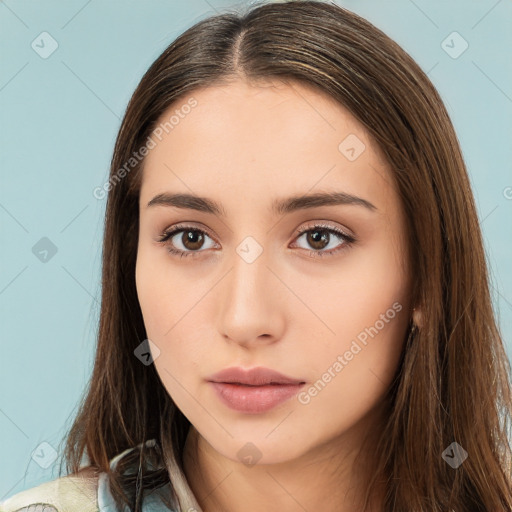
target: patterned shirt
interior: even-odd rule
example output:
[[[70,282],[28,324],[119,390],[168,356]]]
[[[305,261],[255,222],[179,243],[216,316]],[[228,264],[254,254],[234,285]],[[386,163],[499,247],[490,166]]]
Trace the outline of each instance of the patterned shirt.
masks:
[[[109,481],[107,472],[100,472],[97,480],[76,475],[63,477],[57,479],[18,493],[0,503],[0,512],[121,512],[116,506],[111,493]],[[185,476],[175,461],[171,459],[171,479],[175,490],[184,507],[183,512],[202,512],[186,480]],[[170,486],[168,484],[145,495],[142,508],[143,512],[178,512],[178,508],[169,509],[163,501],[163,497],[170,496]],[[114,469],[120,459],[142,445],[125,450],[110,460],[110,468]],[[150,447],[155,445],[155,440],[146,441],[146,446]],[[125,507],[124,512],[129,512],[129,508]]]

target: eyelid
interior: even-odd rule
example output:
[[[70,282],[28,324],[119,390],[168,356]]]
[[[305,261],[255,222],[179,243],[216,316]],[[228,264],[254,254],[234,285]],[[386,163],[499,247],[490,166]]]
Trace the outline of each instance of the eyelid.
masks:
[[[167,239],[167,236],[177,234],[175,233],[179,231],[192,230],[196,230],[200,232],[204,232],[206,234],[211,238],[216,241],[216,240],[212,233],[206,226],[202,225],[197,226],[194,222],[189,222],[179,222],[181,223],[174,224],[164,229],[162,233],[158,237],[159,242],[165,241],[162,239]]]
[[[339,232],[348,238],[356,239],[354,235],[349,231],[336,225],[330,224],[329,221],[314,220],[306,222],[306,226],[302,225],[294,231],[294,235],[300,235],[311,229],[318,228],[332,229]],[[199,231],[204,231],[211,238],[215,240],[215,238],[210,230],[205,225],[196,226],[193,221],[189,222],[185,221],[165,228],[158,238],[159,241],[168,234],[170,234],[181,229],[196,229]]]
[[[326,251],[300,248],[316,256],[313,257],[333,256],[342,250],[350,248],[358,239],[346,230],[328,221],[313,220],[302,225],[294,231],[294,240],[300,236],[315,229],[324,229],[332,233],[343,241],[337,248]],[[157,242],[165,244],[178,233],[188,230],[201,232],[205,234],[218,244],[215,238],[207,227],[203,225],[200,227],[196,226],[194,222],[182,222],[165,229],[158,238]],[[168,246],[167,250],[172,254],[182,256],[198,256],[203,252],[208,252],[205,250],[189,251],[185,251]]]
[[[356,241],[356,238],[350,231],[333,224],[328,221],[324,221],[320,220],[318,221],[307,221],[306,226],[302,225],[299,229],[298,227],[294,232],[295,235],[300,235],[307,231],[312,230],[316,228],[323,228],[327,230],[332,230],[341,234],[347,238]]]

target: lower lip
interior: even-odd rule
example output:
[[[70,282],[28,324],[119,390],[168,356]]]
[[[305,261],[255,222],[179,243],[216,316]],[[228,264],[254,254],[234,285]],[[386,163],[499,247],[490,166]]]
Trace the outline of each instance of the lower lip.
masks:
[[[300,389],[305,384],[275,384],[259,386],[250,386],[237,384],[210,382],[221,400],[224,404],[233,409],[242,412],[252,414],[262,413],[268,411],[297,394]]]

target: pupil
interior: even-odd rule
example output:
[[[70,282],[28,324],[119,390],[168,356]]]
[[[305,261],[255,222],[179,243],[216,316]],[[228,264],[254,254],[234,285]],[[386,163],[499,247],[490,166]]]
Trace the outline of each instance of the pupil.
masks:
[[[310,232],[309,238],[313,241],[311,242],[310,242],[312,246],[318,249],[320,249],[328,245],[328,240],[329,234],[327,231],[323,230],[317,230]]]
[[[190,249],[196,249],[200,247],[202,242],[202,234],[198,231],[187,231],[189,232],[184,233],[185,240],[183,241],[185,246]],[[188,246],[188,244],[192,244],[192,247]]]

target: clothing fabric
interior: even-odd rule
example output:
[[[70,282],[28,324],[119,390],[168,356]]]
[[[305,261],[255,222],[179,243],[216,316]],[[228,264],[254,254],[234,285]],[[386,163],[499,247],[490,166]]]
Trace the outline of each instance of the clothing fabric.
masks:
[[[128,507],[121,511],[116,506],[111,493],[108,474],[102,471],[98,476],[97,480],[77,475],[62,477],[16,494],[0,503],[0,512],[130,512]],[[170,462],[170,477],[174,488],[183,506],[182,511],[189,512],[202,512],[186,480],[185,476],[173,458]],[[163,496],[170,496],[170,486],[168,484],[145,495],[142,512],[179,512],[177,507],[170,510],[163,501]],[[110,460],[110,468],[114,469],[122,458],[140,446],[125,450]],[[156,440],[148,440],[145,445],[149,447],[155,446]]]

